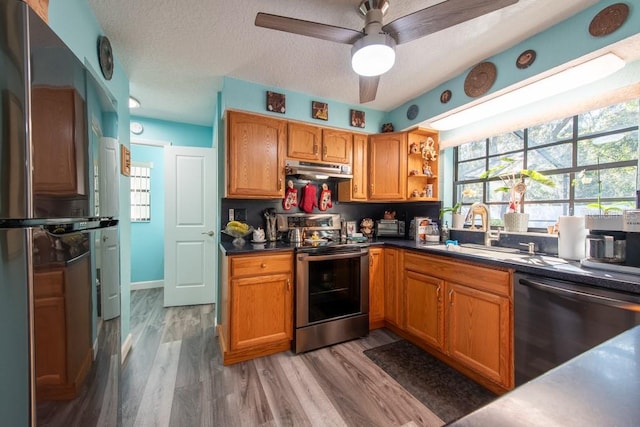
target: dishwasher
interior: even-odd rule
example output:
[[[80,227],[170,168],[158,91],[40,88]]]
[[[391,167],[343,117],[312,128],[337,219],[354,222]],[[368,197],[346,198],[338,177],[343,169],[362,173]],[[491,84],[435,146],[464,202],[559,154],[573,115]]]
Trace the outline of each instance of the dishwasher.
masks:
[[[514,317],[515,381],[516,387],[542,374],[593,347],[640,323],[640,295],[532,275],[518,273],[514,275]]]

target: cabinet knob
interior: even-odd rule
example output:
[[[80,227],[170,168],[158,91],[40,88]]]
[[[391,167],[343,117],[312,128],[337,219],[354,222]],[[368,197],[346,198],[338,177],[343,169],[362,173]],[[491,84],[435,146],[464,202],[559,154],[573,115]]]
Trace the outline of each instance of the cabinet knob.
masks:
[[[323,146],[323,156],[326,156],[327,154],[327,146]]]
[[[358,186],[356,182],[353,187],[353,191],[356,192],[358,191]]]
[[[279,191],[282,190],[282,178],[279,178],[278,183],[278,189]]]
[[[268,266],[264,263],[263,263],[259,266],[264,269],[265,268]]]
[[[286,284],[287,282],[287,290],[290,291],[291,291],[291,283],[290,279],[287,279]]]
[[[313,153],[314,155],[318,154],[318,148],[317,144],[314,144],[313,147]]]
[[[453,290],[452,288],[449,292],[448,296],[449,298],[449,304],[452,305],[453,305],[453,300],[452,298],[453,294]]]
[[[437,300],[440,300],[440,293],[441,287],[439,284],[436,290],[436,296]]]

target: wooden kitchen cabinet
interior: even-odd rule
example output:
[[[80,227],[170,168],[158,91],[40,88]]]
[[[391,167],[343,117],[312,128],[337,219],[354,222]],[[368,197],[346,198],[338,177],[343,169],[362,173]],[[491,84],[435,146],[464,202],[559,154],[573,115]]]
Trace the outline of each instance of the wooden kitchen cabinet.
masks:
[[[227,197],[232,198],[266,199],[284,198],[284,155],[287,142],[287,121],[264,116],[233,111],[228,111],[227,116],[227,148],[226,157]]]
[[[385,292],[385,288],[384,248],[369,248],[369,329],[371,330],[383,327],[385,318],[385,300],[384,296]]]
[[[32,97],[32,112],[34,119],[32,123],[32,140],[34,145],[33,190],[35,194],[46,194],[71,196],[86,195],[87,191],[86,162],[84,147],[87,143],[87,139],[84,101],[74,88],[34,87]]]
[[[36,392],[38,400],[70,400],[76,397],[92,364],[93,357],[91,337],[91,281],[90,258],[88,253],[68,263],[53,267],[37,268],[34,272],[34,302],[35,372]]]
[[[407,132],[399,132],[395,133],[383,133],[369,136],[368,171],[368,200],[374,200],[388,201],[395,200],[404,200],[406,192],[407,144]]]
[[[317,126],[296,122],[288,122],[287,158],[293,159],[332,163],[352,164],[352,152],[353,138],[351,132],[325,128]]]
[[[221,292],[221,310],[222,324],[218,326],[219,338],[223,355],[223,363],[227,365],[290,349],[293,336],[293,257],[291,252],[268,255],[236,255],[227,257],[223,267],[223,282]]]
[[[503,392],[512,388],[514,383],[512,366],[513,354],[512,332],[513,328],[511,274],[508,270],[499,269],[408,251],[404,256],[404,297],[403,306],[405,326],[401,331],[408,334],[409,339],[434,351],[444,359],[496,392]]]
[[[367,135],[361,134],[353,134],[352,167],[352,172],[353,178],[350,180],[341,180],[338,184],[338,197],[339,201],[367,201],[367,179],[368,139]]]
[[[384,248],[384,275],[385,279],[384,290],[384,310],[385,322],[402,329],[404,327],[403,320],[403,291],[402,268],[402,262],[403,250],[392,248]]]

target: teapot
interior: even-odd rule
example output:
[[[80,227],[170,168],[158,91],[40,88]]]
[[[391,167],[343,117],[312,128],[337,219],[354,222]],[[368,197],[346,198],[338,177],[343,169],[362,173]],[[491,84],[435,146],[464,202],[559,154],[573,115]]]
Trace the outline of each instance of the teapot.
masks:
[[[302,240],[302,233],[300,229],[298,228],[293,228],[289,230],[288,234],[288,238],[289,242],[294,243],[300,243]]]

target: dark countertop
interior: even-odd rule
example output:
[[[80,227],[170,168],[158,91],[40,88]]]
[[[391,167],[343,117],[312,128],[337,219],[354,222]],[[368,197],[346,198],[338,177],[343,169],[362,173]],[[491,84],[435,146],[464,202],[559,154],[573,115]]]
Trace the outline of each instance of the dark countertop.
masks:
[[[450,424],[457,427],[468,426],[489,426],[493,427],[510,426],[561,426],[565,427],[578,426],[582,427],[597,426],[640,426],[640,325],[617,336],[572,359],[556,368],[502,396],[493,402]]]
[[[562,280],[577,282],[583,284],[633,293],[640,294],[640,276],[582,267],[579,262],[567,261],[553,256],[504,254],[499,252],[484,251],[482,256],[472,253],[446,251],[444,245],[418,245],[415,241],[395,238],[377,238],[367,243],[371,246],[377,246],[394,247],[447,257],[489,265],[514,269],[519,272],[537,275]],[[298,245],[280,241],[258,244],[253,244],[248,241],[242,246],[234,246],[232,242],[221,242],[220,247],[223,254],[228,255],[248,254],[265,251],[293,251]]]

